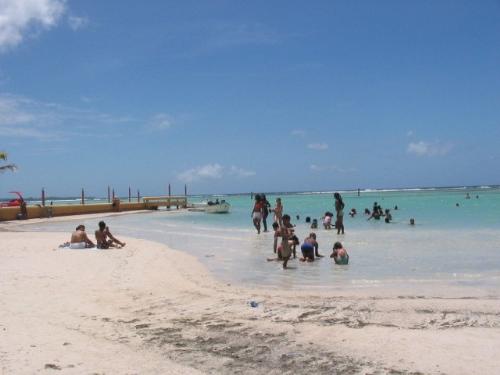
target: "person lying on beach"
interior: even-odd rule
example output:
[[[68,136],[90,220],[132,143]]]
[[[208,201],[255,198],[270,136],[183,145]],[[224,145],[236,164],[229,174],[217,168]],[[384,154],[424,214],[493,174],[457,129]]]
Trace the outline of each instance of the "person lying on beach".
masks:
[[[304,256],[299,260],[304,262],[305,261],[310,262],[314,261],[315,256],[318,257],[323,257],[318,252],[319,243],[316,240],[316,234],[314,233],[310,233],[309,235],[304,241],[301,247],[302,255]]]
[[[72,233],[69,247],[72,249],[79,249],[92,248],[95,246],[93,242],[89,239],[85,231],[85,226],[80,224],[76,228],[76,230]]]
[[[341,265],[347,265],[349,261],[349,256],[346,250],[345,250],[340,242],[335,242],[334,246],[333,247],[333,251],[331,255],[330,254],[330,258],[333,258],[336,264]]]
[[[102,249],[106,249],[117,246],[119,248],[123,247],[127,244],[120,241],[113,236],[104,222],[100,220],[99,224],[99,229],[95,231],[95,235],[97,243],[97,248]]]

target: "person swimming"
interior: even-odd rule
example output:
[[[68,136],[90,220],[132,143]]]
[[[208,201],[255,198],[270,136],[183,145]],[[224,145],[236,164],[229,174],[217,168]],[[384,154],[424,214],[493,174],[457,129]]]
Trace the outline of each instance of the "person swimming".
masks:
[[[389,209],[386,209],[385,212],[385,223],[390,223],[392,219],[392,216]]]
[[[317,229],[318,227],[318,221],[317,219],[313,219],[311,225],[311,227],[309,228],[313,229]]]
[[[347,265],[349,261],[349,256],[347,252],[343,247],[343,245],[339,242],[335,242],[334,246],[333,247],[333,251],[330,257],[334,259],[335,263],[339,265]]]

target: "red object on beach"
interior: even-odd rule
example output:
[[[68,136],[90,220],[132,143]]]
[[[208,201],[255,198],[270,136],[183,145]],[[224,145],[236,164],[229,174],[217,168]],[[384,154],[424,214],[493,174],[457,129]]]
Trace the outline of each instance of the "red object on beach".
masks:
[[[0,203],[0,207],[17,207],[21,205],[21,204],[24,200],[21,193],[19,192],[15,192],[13,191],[8,193],[14,194],[18,196],[18,198],[16,198],[4,203]]]

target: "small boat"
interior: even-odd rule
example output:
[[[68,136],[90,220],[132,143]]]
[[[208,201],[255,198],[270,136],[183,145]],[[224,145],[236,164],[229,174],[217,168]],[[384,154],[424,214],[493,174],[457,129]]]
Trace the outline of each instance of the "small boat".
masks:
[[[24,200],[20,192],[10,192],[8,193],[14,194],[18,196],[18,198],[12,199],[9,201],[0,203],[0,207],[19,207]]]
[[[230,208],[230,204],[223,200],[220,202],[208,202],[207,206],[205,208],[205,212],[208,213],[229,213]]]
[[[188,211],[193,212],[220,213],[229,213],[230,208],[230,204],[224,200],[219,201],[217,199],[215,202],[209,201],[206,203],[195,203],[191,205]]]

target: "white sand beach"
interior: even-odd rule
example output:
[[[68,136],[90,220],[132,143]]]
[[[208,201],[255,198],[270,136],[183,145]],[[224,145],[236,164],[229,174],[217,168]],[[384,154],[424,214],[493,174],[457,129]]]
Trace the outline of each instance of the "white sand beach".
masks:
[[[419,295],[377,295],[369,290],[353,295],[336,293],[334,289],[328,293],[257,290],[221,283],[214,279],[195,258],[153,242],[124,237],[127,247],[117,250],[77,250],[59,249],[58,245],[70,239],[68,233],[0,232],[0,368],[2,374],[48,373],[142,374],[239,373],[254,374],[333,374],[417,373],[434,374],[496,374],[500,365],[498,350],[500,342],[500,301],[498,296],[431,297]],[[258,307],[251,307],[248,301],[257,301]]]

